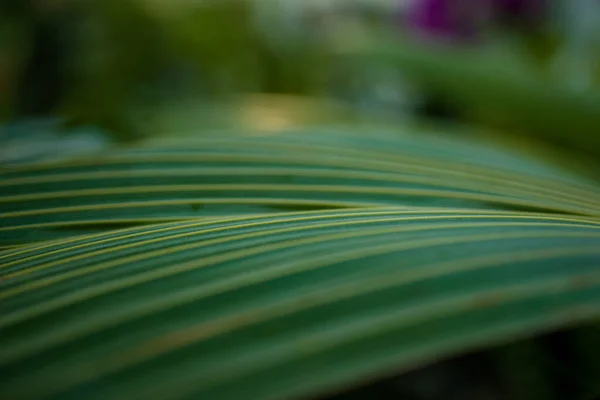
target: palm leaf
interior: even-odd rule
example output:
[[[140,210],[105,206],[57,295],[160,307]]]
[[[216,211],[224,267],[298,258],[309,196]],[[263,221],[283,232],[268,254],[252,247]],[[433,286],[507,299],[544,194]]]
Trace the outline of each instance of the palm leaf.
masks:
[[[405,368],[460,350],[598,316],[600,300],[600,226],[597,222],[544,215],[449,211],[407,211],[379,209],[252,218],[211,224],[192,222],[148,227],[134,232],[113,233],[2,253],[2,340],[0,356],[4,393],[16,398],[37,398],[41,396],[101,398],[241,398],[280,398],[309,393],[392,367]]]
[[[138,148],[113,152],[101,157],[61,163],[42,164],[0,171],[2,181],[0,244],[13,245],[85,233],[102,228],[142,223],[152,223],[191,218],[315,209],[352,208],[362,206],[420,206],[536,210],[599,216],[600,191],[590,183],[539,162],[525,160],[517,155],[492,150],[480,145],[460,146],[445,138],[372,135],[368,138],[324,130],[318,134],[299,132],[275,136],[206,136],[201,139],[156,140]]]
[[[1,245],[18,247],[0,251],[0,391],[6,398],[217,399],[279,399],[314,395],[383,374],[400,372],[459,353],[581,323],[600,316],[600,195],[597,186],[568,172],[507,150],[452,138],[326,130],[311,132],[295,131],[265,136],[219,133],[194,139],[156,140],[93,158],[1,169]]]

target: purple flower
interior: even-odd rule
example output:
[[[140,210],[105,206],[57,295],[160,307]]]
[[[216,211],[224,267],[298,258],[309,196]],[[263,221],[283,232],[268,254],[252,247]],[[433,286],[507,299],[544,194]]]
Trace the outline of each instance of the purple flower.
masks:
[[[456,43],[475,42],[480,39],[484,28],[494,23],[504,23],[535,24],[538,17],[542,16],[545,8],[545,0],[414,0],[407,13],[406,18],[407,27],[410,34],[420,40],[428,40],[436,42]]]
[[[407,25],[409,32],[419,39],[450,42],[469,42],[477,39],[482,25],[486,18],[486,10],[489,6],[489,0],[416,0],[407,13]]]

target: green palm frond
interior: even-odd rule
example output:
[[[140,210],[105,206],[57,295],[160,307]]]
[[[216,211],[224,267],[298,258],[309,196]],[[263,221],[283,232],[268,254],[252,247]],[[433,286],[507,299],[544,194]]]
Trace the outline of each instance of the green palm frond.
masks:
[[[186,222],[35,246],[2,253],[2,341],[0,356],[5,393],[30,398],[52,394],[64,399],[80,394],[87,398],[241,398],[279,398],[308,393],[393,367],[406,368],[463,349],[578,322],[598,315],[600,300],[600,223],[573,218],[502,213],[379,209],[259,217],[210,223]]]
[[[472,144],[468,147],[458,146],[446,138],[373,135],[367,137],[324,130],[316,134],[299,132],[273,136],[208,135],[200,139],[156,140],[138,148],[113,152],[102,157],[4,170],[0,174],[2,225],[0,229],[0,243],[9,245],[84,233],[88,230],[134,223],[151,223],[185,219],[300,210],[387,206],[420,206],[547,211],[595,216],[600,215],[600,191],[591,184],[554,168]]]
[[[369,133],[334,128],[256,136],[222,131],[192,139],[157,139],[92,158],[1,169],[0,244],[10,248],[0,251],[0,390],[6,398],[117,399],[280,399],[314,395],[378,375],[402,371],[460,353],[592,320],[600,315],[600,189],[584,178],[510,151],[452,137]]]

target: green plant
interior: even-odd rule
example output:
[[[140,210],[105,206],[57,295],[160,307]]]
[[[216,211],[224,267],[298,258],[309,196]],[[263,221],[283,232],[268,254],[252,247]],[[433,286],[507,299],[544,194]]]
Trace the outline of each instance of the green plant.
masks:
[[[279,399],[313,395],[396,371],[405,371],[444,357],[594,320],[600,315],[600,188],[583,177],[513,151],[455,137],[363,131],[344,128],[304,129],[259,135],[255,132],[235,131],[193,138],[155,139],[93,158],[1,169],[0,241],[7,249],[0,253],[0,390],[6,398],[167,399]]]
[[[275,50],[252,27],[247,2],[104,2],[71,2],[81,34],[69,94],[56,113],[71,122],[101,125],[116,134],[146,137],[92,157],[0,168],[0,395],[8,399],[282,399],[321,395],[479,350],[490,354],[513,398],[589,400],[600,391],[594,380],[600,373],[597,322],[600,312],[600,189],[590,166],[574,168],[575,158],[561,154],[541,160],[541,140],[597,159],[600,152],[594,133],[600,128],[598,93],[575,93],[523,64],[510,64],[510,59],[469,51],[420,47],[381,35],[373,41],[345,33],[298,42]],[[459,127],[425,125],[428,131],[398,126],[324,99],[258,95],[232,99],[224,94],[248,91],[294,95],[328,93],[331,77],[344,70],[359,84],[390,68],[419,88],[465,110],[465,123],[503,129],[499,135],[468,135]],[[561,366],[577,377],[577,391],[555,390],[556,368],[537,335],[567,329],[577,360]],[[515,150],[504,142],[507,131],[521,144],[532,143],[533,154]],[[325,50],[338,37],[354,46],[344,53]],[[12,89],[0,94],[3,114],[10,113]],[[17,56],[3,72],[10,75],[19,63]],[[27,40],[15,23],[16,42]],[[410,385],[414,375],[406,375],[402,385]],[[13,127],[13,136],[26,135]]]
[[[597,158],[600,154],[600,144],[595,133],[600,127],[600,97],[597,91],[576,92],[543,71],[538,71],[526,62],[518,62],[494,51],[487,55],[476,49],[467,49],[420,46],[387,34],[366,38],[363,43],[351,45],[339,50],[339,54],[367,65],[374,62],[387,64],[395,67],[423,89],[441,97],[465,110],[466,117],[480,125],[491,126],[524,136],[532,137]]]

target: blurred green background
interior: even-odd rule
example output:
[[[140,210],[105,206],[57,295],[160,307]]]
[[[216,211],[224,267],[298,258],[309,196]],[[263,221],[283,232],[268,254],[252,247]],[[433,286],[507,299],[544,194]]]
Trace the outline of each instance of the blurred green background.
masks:
[[[478,41],[443,44],[453,31],[442,32],[429,42],[411,36],[409,14],[414,1],[372,0],[334,1],[252,0],[90,1],[64,0],[2,1],[0,41],[0,112],[3,139],[39,132],[70,133],[84,131],[100,147],[105,139],[129,140],[143,137],[236,126],[266,130],[298,125],[335,123],[424,126],[476,126],[479,133],[502,132],[501,138],[515,137],[523,147],[532,138],[597,155],[599,147],[600,114],[597,7],[594,3],[549,1],[535,21],[497,15],[480,23]]]

